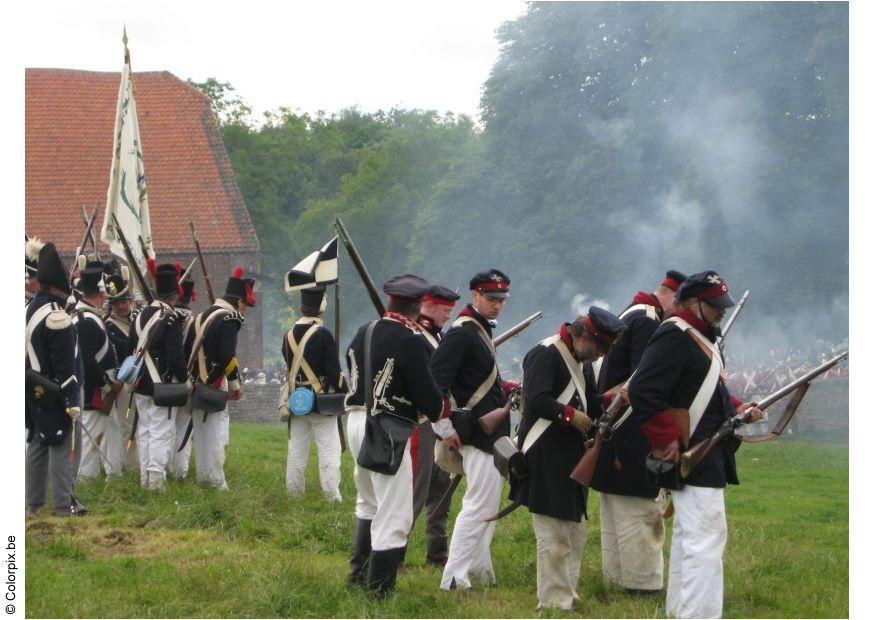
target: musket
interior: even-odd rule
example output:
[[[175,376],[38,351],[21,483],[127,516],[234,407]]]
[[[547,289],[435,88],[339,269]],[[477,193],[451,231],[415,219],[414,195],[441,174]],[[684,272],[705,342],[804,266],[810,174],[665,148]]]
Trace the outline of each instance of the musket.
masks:
[[[372,303],[380,316],[386,313],[386,308],[363,262],[359,253],[350,237],[348,232],[339,215],[335,221],[335,229],[341,241],[346,248],[349,255],[365,286]]]
[[[97,259],[100,260],[100,255],[96,238],[96,234],[92,225],[91,230],[89,237]],[[84,204],[80,204],[83,220],[87,228],[91,222],[88,216],[86,208]]]
[[[138,283],[142,290],[148,304],[152,303],[154,297],[135,259],[130,246],[120,226],[115,213],[111,213],[115,233],[122,244],[129,267],[133,271]]]
[[[189,226],[195,247],[198,260],[200,262],[201,268],[211,305],[214,304],[216,298],[214,294],[208,274],[206,264],[202,252],[198,237],[192,220],[189,220]]]
[[[198,259],[195,257],[179,279],[180,283],[184,281],[190,274],[192,270]]]
[[[591,446],[586,450],[578,463],[571,472],[570,477],[584,487],[588,487],[591,482],[597,463],[602,443],[611,439],[612,434],[631,412],[631,408],[622,404],[622,390],[628,387],[629,379],[623,385],[614,389],[616,391],[608,407],[596,423],[595,436]]]
[[[732,434],[741,426],[749,422],[754,407],[764,410],[791,393],[796,392],[776,426],[772,431],[764,435],[754,438],[752,442],[766,441],[777,438],[788,424],[809,387],[810,382],[817,377],[830,369],[848,356],[848,351],[845,351],[794,381],[786,385],[744,411],[734,416],[722,424],[720,428],[709,438],[701,442],[682,453],[680,461],[680,473],[682,478],[686,478],[717,445],[726,437]]]
[[[90,219],[87,223],[85,232],[79,245],[76,249],[75,255],[69,274],[70,279],[77,267],[78,258],[84,251],[85,245],[88,239],[90,238],[93,227],[96,220],[96,215],[98,208],[97,204],[95,206]]]
[[[750,291],[746,290],[736,305],[732,313],[721,331],[721,335],[716,339],[716,343],[720,351],[723,351],[726,336],[736,320],[741,310],[745,304],[750,293]]]
[[[519,397],[519,390],[514,390],[509,396],[504,406],[495,409],[478,418],[477,422],[480,427],[487,436],[490,436],[498,430],[512,408],[517,405]]]
[[[542,317],[542,311],[537,311],[522,321],[493,339],[494,346],[497,347],[509,339],[517,335]]]
[[[141,235],[138,235],[138,242],[140,246],[141,252],[144,258],[147,262],[150,257],[147,247]],[[149,278],[153,285],[157,288],[157,283],[154,275],[149,270]]]

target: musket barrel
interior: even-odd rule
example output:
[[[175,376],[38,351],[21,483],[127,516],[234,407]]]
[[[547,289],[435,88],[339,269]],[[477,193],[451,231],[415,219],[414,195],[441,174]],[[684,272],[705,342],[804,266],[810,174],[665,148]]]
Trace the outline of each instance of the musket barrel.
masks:
[[[498,346],[507,340],[515,336],[528,327],[543,316],[541,311],[537,311],[522,321],[493,339],[494,346]]]
[[[343,244],[346,248],[348,253],[366,288],[372,303],[380,316],[386,312],[386,308],[378,292],[370,275],[365,267],[360,255],[340,217],[337,217],[335,221],[335,228]]]
[[[115,214],[111,213],[113,223],[116,235],[121,242],[124,249],[129,266],[133,272],[142,291],[145,296],[148,304],[153,302],[154,298],[136,261],[130,246],[123,232]]]

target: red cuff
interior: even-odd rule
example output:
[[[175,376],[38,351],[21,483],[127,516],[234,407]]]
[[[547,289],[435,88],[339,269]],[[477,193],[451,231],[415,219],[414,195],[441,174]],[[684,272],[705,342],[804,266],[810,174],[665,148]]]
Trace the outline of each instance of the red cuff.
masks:
[[[560,423],[567,425],[571,425],[574,419],[574,408],[569,405],[565,405],[563,410],[560,410],[558,415]]]
[[[510,380],[502,380],[501,384],[504,391],[507,396],[512,392],[520,388],[520,384],[518,382]]]
[[[641,429],[653,447],[659,449],[664,448],[677,439],[681,438],[681,430],[675,423],[671,415],[668,411],[662,411],[650,417],[646,422],[641,425]]]
[[[740,405],[744,402],[734,395],[730,395],[731,403],[732,401],[733,410],[737,409],[739,405]]]

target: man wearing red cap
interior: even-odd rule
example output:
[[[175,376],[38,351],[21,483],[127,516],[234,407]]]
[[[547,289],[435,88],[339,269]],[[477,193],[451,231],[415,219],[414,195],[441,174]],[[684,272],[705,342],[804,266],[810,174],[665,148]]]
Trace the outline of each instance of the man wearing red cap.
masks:
[[[526,354],[524,361],[524,406],[517,440],[525,456],[527,476],[521,479],[511,477],[510,498],[529,508],[537,541],[537,579],[538,609],[551,608],[569,610],[580,600],[577,591],[582,553],[586,539],[586,491],[569,477],[583,454],[585,440],[593,420],[599,417],[602,406],[590,363],[603,356],[625,329],[623,322],[609,312],[592,306],[587,314],[561,326],[557,334],[543,340]]]
[[[411,445],[414,461],[413,512],[414,524],[423,507],[427,508],[426,526],[427,546],[426,558],[428,563],[443,566],[447,560],[447,545],[446,524],[452,496],[444,497],[450,484],[449,474],[434,464],[434,450],[437,437],[431,423],[424,416],[420,416],[420,423],[411,437]],[[432,285],[424,297],[418,323],[433,352],[438,346],[442,337],[442,329],[450,319],[459,295],[444,286]]]
[[[432,367],[440,389],[448,400],[452,397],[460,408],[455,410],[451,417],[442,417],[435,430],[447,446],[460,452],[467,483],[461,511],[456,519],[448,556],[441,582],[441,589],[470,589],[475,579],[491,585],[495,581],[490,549],[495,523],[484,521],[499,510],[502,479],[493,463],[492,446],[496,440],[510,433],[509,415],[495,433],[487,436],[477,422],[478,418],[504,405],[508,397],[498,372],[492,336],[495,321],[503,309],[508,295],[510,279],[496,268],[476,275],[468,282],[473,302],[465,307],[439,345],[432,358]]]
[[[663,589],[663,496],[658,488],[647,484],[645,461],[650,445],[639,428],[626,415],[626,421],[613,431],[611,440],[602,444],[591,487],[600,493],[600,524],[603,574],[607,582],[641,593],[655,593]],[[674,306],[674,295],[686,276],[671,269],[651,295],[640,290],[620,316],[627,326],[621,341],[612,347],[602,360],[598,386],[600,392],[611,394],[624,385],[636,368],[651,337],[663,319],[670,315]]]
[[[364,585],[380,598],[394,590],[398,564],[413,522],[412,479],[412,463],[409,438],[420,414],[435,422],[442,413],[443,400],[430,368],[430,348],[416,320],[420,312],[422,298],[428,289],[428,283],[418,276],[408,274],[391,278],[382,287],[389,297],[386,314],[379,320],[365,325],[359,329],[348,350],[350,393],[346,400],[350,452],[356,457],[354,476],[357,493],[355,514],[356,520],[348,581],[352,585]],[[371,437],[378,436],[373,427],[384,423],[392,429],[391,455],[370,448],[376,443],[365,440],[370,428]],[[384,461],[386,456],[392,456],[391,462]],[[396,444],[400,449],[400,456],[395,449]],[[367,350],[370,360],[364,359]]]
[[[738,484],[734,453],[738,442],[731,435],[709,454],[682,480],[677,463],[682,451],[708,438],[728,419],[752,406],[730,396],[721,377],[723,360],[715,341],[720,332],[719,324],[727,308],[734,305],[725,281],[714,270],[693,275],[683,282],[677,293],[678,307],[673,317],[665,320],[653,335],[630,382],[629,395],[635,418],[652,447],[653,457],[647,459],[647,468],[654,483],[671,489],[675,510],[666,602],[666,615],[680,618],[716,618],[722,615],[723,583],[722,560],[727,537],[724,492],[725,484]],[[754,407],[752,421],[760,420],[762,413]]]
[[[238,333],[245,321],[244,315],[247,307],[255,306],[256,300],[253,291],[254,280],[243,277],[243,268],[237,267],[229,279],[224,295],[205,311],[196,317],[193,329],[194,335],[189,361],[196,385],[191,404],[192,437],[195,445],[196,482],[210,484],[220,490],[228,490],[224,472],[225,452],[229,414],[226,400],[239,400],[243,393],[236,353]]]

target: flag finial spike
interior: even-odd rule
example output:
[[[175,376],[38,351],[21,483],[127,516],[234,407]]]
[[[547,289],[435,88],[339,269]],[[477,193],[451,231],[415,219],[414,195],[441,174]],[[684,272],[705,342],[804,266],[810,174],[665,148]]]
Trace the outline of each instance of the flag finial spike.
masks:
[[[125,64],[130,64],[130,58],[129,51],[127,45],[128,41],[128,37],[126,33],[126,27],[127,26],[123,25],[123,35],[122,40],[124,47],[124,56]]]

